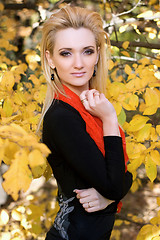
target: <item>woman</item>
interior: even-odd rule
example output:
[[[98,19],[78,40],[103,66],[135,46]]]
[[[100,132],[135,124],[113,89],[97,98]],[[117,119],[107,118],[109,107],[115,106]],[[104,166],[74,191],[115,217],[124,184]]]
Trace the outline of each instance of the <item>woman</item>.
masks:
[[[42,60],[42,65],[48,86],[47,93],[42,115],[43,120],[43,141],[51,150],[48,160],[52,169],[58,185],[58,198],[60,209],[54,222],[53,226],[47,234],[46,240],[106,240],[110,238],[111,233],[113,226],[118,203],[126,195],[132,183],[132,177],[130,173],[125,170],[125,166],[124,155],[126,155],[125,148],[125,142],[122,143],[122,134],[124,139],[124,134],[118,124],[116,113],[111,103],[106,99],[104,93],[107,74],[106,69],[106,53],[105,44],[107,36],[103,30],[102,20],[99,14],[83,8],[67,6],[54,13],[44,24],[41,48]]]

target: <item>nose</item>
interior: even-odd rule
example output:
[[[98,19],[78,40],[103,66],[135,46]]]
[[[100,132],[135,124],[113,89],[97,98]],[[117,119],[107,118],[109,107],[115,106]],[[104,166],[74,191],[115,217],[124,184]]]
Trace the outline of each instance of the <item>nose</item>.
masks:
[[[83,67],[83,60],[81,54],[76,54],[74,58],[74,68],[78,69],[82,69]]]

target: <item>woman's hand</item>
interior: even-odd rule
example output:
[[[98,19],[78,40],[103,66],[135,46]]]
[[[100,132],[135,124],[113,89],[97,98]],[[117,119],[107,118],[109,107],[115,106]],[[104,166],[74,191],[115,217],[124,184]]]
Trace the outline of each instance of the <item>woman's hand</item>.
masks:
[[[80,200],[79,201],[82,205],[84,209],[88,212],[94,212],[105,209],[106,207],[114,201],[106,199],[93,188],[88,188],[90,189],[85,189],[81,190],[75,189],[74,192],[76,193],[76,197]]]
[[[91,113],[93,115],[98,117],[103,121],[104,118],[110,118],[116,117],[116,113],[114,108],[112,104],[110,103],[103,93],[100,94],[97,90],[93,89],[91,90],[87,90],[82,92],[80,96],[80,98],[83,104],[87,111]]]
[[[117,117],[116,112],[113,106],[103,93],[100,94],[97,90],[93,89],[91,90],[87,90],[82,92],[80,96],[81,101],[87,111],[91,114],[101,119],[103,123],[103,128],[104,134],[105,136],[109,135],[113,135],[120,136],[120,134],[118,126],[118,121]]]

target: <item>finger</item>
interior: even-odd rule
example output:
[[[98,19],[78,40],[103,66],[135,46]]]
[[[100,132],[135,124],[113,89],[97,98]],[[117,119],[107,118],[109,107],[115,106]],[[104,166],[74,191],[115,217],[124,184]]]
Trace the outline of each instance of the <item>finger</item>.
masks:
[[[95,201],[96,201],[96,197],[88,196],[86,197],[80,198],[79,201],[81,204],[90,202]]]
[[[85,212],[86,211],[89,213],[99,211],[100,209],[96,206],[97,207],[85,208]]]
[[[94,94],[97,90],[93,89],[89,91],[88,90],[87,95],[89,106],[92,107],[90,108],[95,107],[95,103]]]
[[[100,100],[100,93],[98,91],[94,93],[95,104],[96,103]]]
[[[77,198],[81,199],[84,198],[85,198],[91,195],[90,194],[88,191],[83,191],[78,193],[77,194]]]
[[[83,91],[80,95],[80,99],[83,103],[83,100],[87,98],[87,94],[88,90]]]
[[[90,212],[99,211],[100,209],[100,204],[99,206],[98,202],[92,201],[94,202],[89,202],[85,203],[82,205],[86,211]]]
[[[95,191],[93,188],[89,188],[87,189],[83,189],[79,190],[75,189],[74,192],[76,192],[79,197],[80,198],[84,198],[90,196],[94,196],[92,195],[96,192]]]
[[[80,99],[82,103],[86,110],[89,110],[90,109],[89,106],[87,92],[90,90],[85,90],[87,91],[83,91],[80,96]]]
[[[89,203],[87,202],[83,204],[82,205],[84,209],[85,209],[89,208]]]

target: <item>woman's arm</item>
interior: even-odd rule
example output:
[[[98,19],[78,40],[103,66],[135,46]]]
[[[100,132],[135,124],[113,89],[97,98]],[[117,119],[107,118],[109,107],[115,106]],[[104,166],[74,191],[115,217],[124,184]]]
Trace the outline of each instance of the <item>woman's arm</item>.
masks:
[[[76,197],[80,200],[79,201],[82,205],[84,209],[88,212],[94,212],[105,209],[106,207],[116,201],[110,200],[104,197],[99,193],[98,193],[96,189],[92,188],[88,188],[90,189],[84,189],[80,190],[76,189],[73,191],[76,193]]]
[[[57,101],[54,111],[49,111],[46,115],[44,120],[43,133],[43,139],[53,153],[57,149],[61,156],[74,171],[88,186],[96,189],[100,194],[109,199],[115,200],[119,200],[123,197],[124,193],[124,183],[125,168],[123,150],[122,143],[122,139],[117,136],[105,136],[104,140],[106,156],[104,158],[101,152],[97,146],[94,141],[86,131],[85,125],[84,121],[76,110],[66,103],[59,101],[59,104]],[[129,178],[128,182],[132,183]]]

